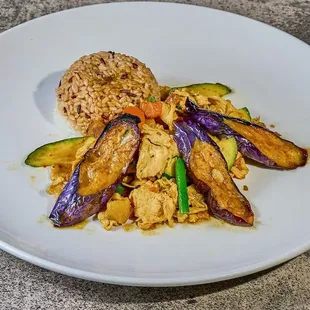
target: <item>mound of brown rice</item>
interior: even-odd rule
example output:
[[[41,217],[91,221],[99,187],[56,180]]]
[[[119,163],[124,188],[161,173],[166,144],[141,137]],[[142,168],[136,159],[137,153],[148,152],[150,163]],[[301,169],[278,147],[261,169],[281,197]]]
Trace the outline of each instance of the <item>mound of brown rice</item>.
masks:
[[[122,54],[111,52],[99,52],[86,56],[82,57],[71,65],[62,78],[56,91],[59,111],[71,122],[73,128],[83,133],[85,133],[89,125],[94,121],[100,120],[105,123],[112,119],[130,104],[139,105],[140,99],[147,99],[150,95],[160,100],[160,93],[159,86],[154,76],[149,68],[138,60],[132,57]]]

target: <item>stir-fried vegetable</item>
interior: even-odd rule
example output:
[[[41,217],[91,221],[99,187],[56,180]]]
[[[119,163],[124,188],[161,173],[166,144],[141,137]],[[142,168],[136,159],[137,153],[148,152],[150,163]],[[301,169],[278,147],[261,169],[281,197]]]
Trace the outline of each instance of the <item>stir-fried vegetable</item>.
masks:
[[[180,213],[185,214],[189,213],[189,206],[187,188],[186,174],[186,170],[184,162],[181,158],[178,158],[176,162],[176,181],[178,189],[178,204]]]
[[[145,122],[145,115],[143,111],[137,107],[133,106],[129,106],[123,110],[123,114],[124,113],[130,114],[136,116],[140,118],[140,122],[138,126],[139,126],[140,130],[142,128]]]
[[[305,165],[308,157],[307,151],[284,139],[278,134],[267,129],[256,118],[252,119],[248,108],[236,109],[230,100],[222,98],[232,90],[227,86],[217,83],[202,83],[173,88],[161,87],[161,102],[152,91],[147,99],[140,99],[124,109],[121,115],[107,124],[102,119],[102,115],[92,120],[87,132],[88,137],[67,139],[43,145],[28,155],[25,163],[33,167],[52,166],[50,176],[52,183],[47,192],[59,197],[49,217],[55,225],[60,227],[73,225],[97,213],[100,221],[105,229],[109,230],[114,226],[124,225],[130,218],[140,229],[154,229],[158,224],[165,223],[172,227],[174,223],[192,223],[208,219],[210,215],[234,225],[243,226],[252,226],[254,222],[254,215],[249,202],[234,183],[232,178],[244,178],[249,171],[245,161],[246,156],[268,167],[279,169],[293,169]]]
[[[216,142],[220,149],[220,150],[224,157],[227,163],[228,169],[228,170],[232,170],[231,169],[234,164],[237,157],[238,149],[236,141],[234,137],[226,139],[219,140],[221,141]]]
[[[167,178],[169,180],[173,178],[174,177],[166,173],[163,173],[162,176],[163,177]]]
[[[226,221],[232,224],[240,226],[249,226],[253,225],[254,217],[250,204],[246,198],[242,195],[232,180],[228,171],[226,162],[217,145],[198,124],[190,120],[183,121],[182,120],[175,122],[175,140],[186,164],[191,178],[195,184],[198,191],[205,196],[204,198],[213,215],[218,218]]]
[[[141,101],[140,106],[140,108],[144,113],[146,117],[146,118],[153,119],[160,116],[162,112],[162,102],[160,101],[153,102],[147,101]]]
[[[123,185],[119,184],[117,187],[115,192],[121,195],[123,195],[123,194],[125,191],[125,187]]]
[[[69,181],[64,188],[57,201],[49,217],[56,226],[70,226],[83,220],[98,212],[104,208],[122,180],[139,146],[140,140],[140,131],[138,128],[139,118],[128,114],[124,114],[119,117],[111,121],[105,128],[101,135],[96,142],[94,148],[90,149],[84,156],[82,161],[78,164]]]
[[[223,96],[229,94],[232,90],[228,86],[218,83],[202,83],[198,84],[193,84],[179,87],[175,87],[170,89],[169,94],[176,90],[183,89],[202,95],[209,97],[210,96]]]
[[[85,148],[85,152],[95,141],[95,137],[80,137],[76,138],[71,138],[58,141],[46,144],[38,148],[28,155],[25,161],[25,164],[34,167],[42,167],[51,166],[57,164],[67,163],[75,161],[77,151],[83,147]]]
[[[150,96],[147,101],[150,102],[157,102],[156,98],[152,96]]]
[[[202,125],[210,133],[219,137],[234,137],[236,140],[238,145],[238,149],[243,155],[271,168],[282,169],[295,169],[306,164],[308,155],[307,151],[297,146],[293,143],[287,140],[283,139],[277,134],[261,126],[238,118],[234,118],[221,114],[200,108],[196,104],[190,100],[187,100],[186,106],[191,118]]]
[[[236,118],[244,119],[245,120],[250,122],[251,120],[251,115],[248,109],[249,108],[244,107],[242,108],[237,110],[229,114],[229,116]]]

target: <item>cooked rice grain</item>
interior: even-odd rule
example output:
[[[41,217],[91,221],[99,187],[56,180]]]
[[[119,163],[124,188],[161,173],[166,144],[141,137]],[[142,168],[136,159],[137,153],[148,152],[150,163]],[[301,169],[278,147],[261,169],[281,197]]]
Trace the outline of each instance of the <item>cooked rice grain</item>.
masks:
[[[110,52],[98,52],[81,58],[72,64],[70,68],[65,72],[56,91],[59,111],[64,116],[69,120],[73,128],[84,134],[91,122],[100,120],[105,123],[112,119],[123,111],[129,104],[138,105],[141,99],[147,99],[150,95],[160,100],[160,93],[159,86],[154,76],[148,67],[135,58],[122,54]]]

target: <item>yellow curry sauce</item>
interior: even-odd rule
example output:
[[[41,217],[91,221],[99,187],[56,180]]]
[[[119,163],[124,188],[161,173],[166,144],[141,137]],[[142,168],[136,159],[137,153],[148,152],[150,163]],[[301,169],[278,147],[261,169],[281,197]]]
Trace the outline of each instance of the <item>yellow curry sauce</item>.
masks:
[[[55,226],[53,225],[55,228],[60,229],[74,229],[81,230],[85,228],[85,227],[88,223],[88,219],[86,219],[83,221],[70,226],[60,227]]]

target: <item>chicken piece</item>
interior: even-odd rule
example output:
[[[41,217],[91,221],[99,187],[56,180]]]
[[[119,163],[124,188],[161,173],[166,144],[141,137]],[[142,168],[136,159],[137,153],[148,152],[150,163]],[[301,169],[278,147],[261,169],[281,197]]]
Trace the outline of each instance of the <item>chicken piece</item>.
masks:
[[[146,124],[151,127],[154,128],[158,127],[157,126],[155,119],[147,119],[145,120],[145,124]]]
[[[244,179],[247,174],[248,174],[249,170],[246,165],[245,161],[241,153],[239,152],[238,151],[237,157],[233,166],[230,171],[231,176],[236,178],[239,179]]]
[[[196,223],[204,220],[205,221],[210,219],[210,216],[209,212],[204,209],[205,210],[194,209],[196,208],[190,208],[190,213],[186,214],[183,214],[178,211],[175,215],[176,221],[179,223]]]
[[[139,187],[149,181],[149,180],[145,179],[141,180],[138,180],[137,178],[135,179],[131,182],[130,183],[128,182],[124,182],[124,180],[122,181],[122,185],[130,189],[138,188]],[[155,177],[153,181],[157,180],[155,179]]]
[[[203,195],[198,192],[194,184],[188,186],[187,189],[189,200],[190,208],[191,206],[192,210],[196,209],[202,211],[208,210],[208,207],[204,200],[204,199]],[[192,213],[196,213],[198,212],[194,212]]]
[[[208,109],[225,115],[229,115],[237,110],[232,104],[230,100],[227,100],[222,98],[218,96],[210,96],[212,97],[208,97],[209,105],[207,108]]]
[[[209,109],[210,103],[207,96],[202,95],[198,94],[195,95],[193,95],[189,97],[193,97],[195,102],[202,108],[207,109]]]
[[[181,106],[183,111],[184,110],[186,99],[187,97],[194,101],[199,106],[202,108],[214,111],[222,114],[229,115],[233,112],[237,110],[232,104],[231,101],[218,96],[212,96],[208,97],[192,91],[185,88],[175,90],[167,99],[166,102],[177,102],[177,105]],[[173,97],[173,95],[176,96],[177,97]]]
[[[137,164],[137,170],[136,174],[138,179],[141,180],[145,178],[161,177],[169,160],[179,154],[177,146],[171,135],[170,136],[167,132],[160,128],[153,128],[145,124],[142,129],[142,141],[140,146],[138,163]]]
[[[187,222],[191,223],[195,223],[203,220],[207,220],[211,217],[208,211],[208,207],[206,203],[204,201],[203,195],[196,191],[195,185],[191,185],[187,187],[187,189],[189,200],[189,205],[190,205],[188,214],[181,214],[178,210],[175,214],[175,217],[178,222],[181,223]]]
[[[98,214],[98,218],[101,224],[104,228],[105,229],[110,231],[113,226],[118,226],[126,223],[128,220],[131,214],[131,205],[130,201],[127,197],[123,197],[117,193],[112,196],[111,200],[107,203],[107,207],[106,211],[99,212]]]
[[[166,98],[165,103],[175,106],[177,111],[183,111],[185,110],[185,106],[186,100],[189,95],[189,93],[180,91],[178,90],[176,90]],[[191,97],[191,99],[195,99],[193,98]]]
[[[46,191],[49,195],[53,195],[57,197],[59,196],[68,180],[69,180],[73,171],[72,163],[65,163],[63,164],[59,164],[51,166],[50,174],[51,184],[47,189]]]
[[[167,100],[165,99],[169,96],[169,92],[171,88],[168,86],[160,86],[160,96],[162,101]]]
[[[173,130],[173,123],[178,117],[177,113],[176,112],[176,102],[171,101],[170,103],[168,102],[163,102],[162,105],[162,112],[160,116],[160,118],[164,123],[168,125],[169,129],[169,130]]]
[[[134,206],[134,214],[137,218],[136,222],[138,226],[142,229],[146,230],[155,227],[159,223],[167,223],[170,227],[174,225],[173,216],[176,210],[177,206],[177,188],[176,184],[166,178],[162,178],[154,182],[150,181],[146,182],[138,188],[133,190],[130,195],[130,198],[133,202]]]
[[[187,97],[188,98],[195,102],[196,102],[196,104],[203,108],[208,109],[210,105],[210,103],[207,96],[201,95],[190,90],[185,88],[180,88],[182,89],[176,89],[167,99],[166,102],[171,102],[169,101],[176,102],[178,110],[185,110],[185,105]],[[170,99],[169,97],[173,97]]]

